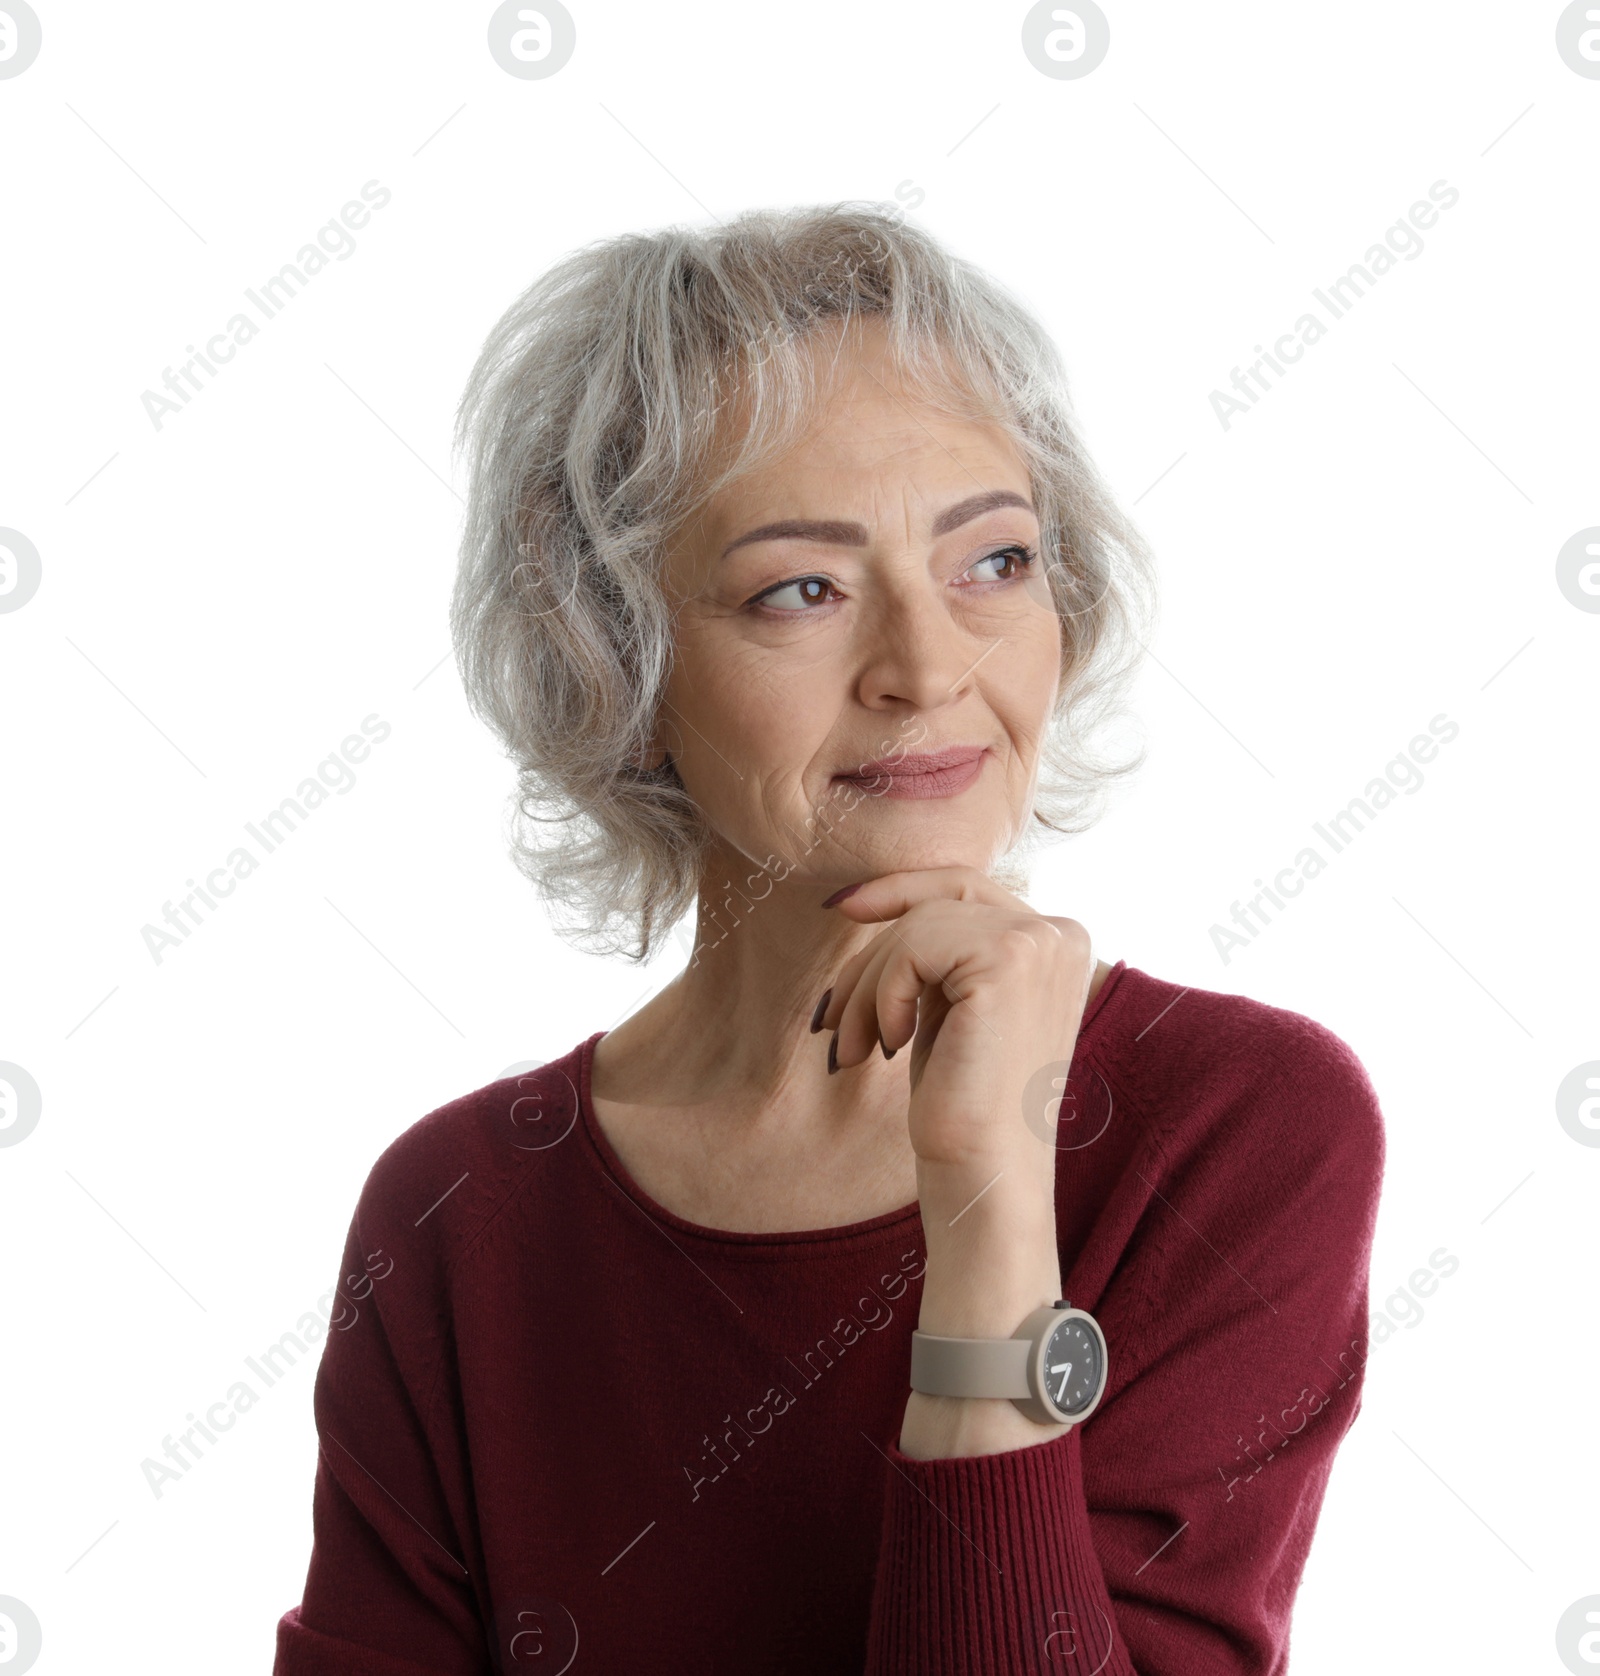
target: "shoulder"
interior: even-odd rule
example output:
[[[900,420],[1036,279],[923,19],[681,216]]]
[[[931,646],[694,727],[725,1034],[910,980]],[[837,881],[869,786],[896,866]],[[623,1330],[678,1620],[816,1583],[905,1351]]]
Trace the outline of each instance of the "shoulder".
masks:
[[[1088,1049],[1088,1057],[1155,1130],[1160,1149],[1172,1164],[1220,1150],[1254,1161],[1247,1166],[1262,1178],[1288,1171],[1301,1180],[1309,1168],[1335,1168],[1344,1177],[1375,1192],[1386,1152],[1380,1099],[1362,1062],[1350,1044],[1324,1024],[1291,1009],[1243,996],[1175,983],[1127,966]]]
[[[580,1117],[576,1084],[583,1048],[581,1044],[556,1061],[496,1080],[439,1106],[405,1128],[386,1146],[368,1171],[349,1224],[338,1278],[318,1310],[338,1299],[318,1380],[318,1418],[339,1402],[365,1401],[388,1380],[403,1380],[416,1414],[426,1418],[454,1345],[462,1301],[474,1292],[475,1254],[504,1215],[536,1193],[558,1194],[570,1188],[569,1162],[579,1150],[554,1144],[571,1133]]]
[[[535,1177],[527,1162],[557,1146],[580,1124],[578,1081],[583,1043],[555,1060],[490,1082],[431,1111],[403,1130],[379,1155],[367,1175],[356,1206],[353,1229],[368,1246],[388,1241],[390,1250],[404,1250],[440,1275],[454,1269]]]

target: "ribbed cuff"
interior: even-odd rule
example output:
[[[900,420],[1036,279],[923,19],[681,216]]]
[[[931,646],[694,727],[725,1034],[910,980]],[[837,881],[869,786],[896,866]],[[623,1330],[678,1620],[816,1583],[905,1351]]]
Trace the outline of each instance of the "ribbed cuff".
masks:
[[[887,1489],[865,1676],[911,1676],[911,1672],[993,1676],[1058,1670],[1071,1676],[1138,1676],[1116,1631],[1113,1609],[1093,1544],[1082,1481],[1079,1427],[1040,1444],[995,1454],[929,1460],[913,1459],[888,1443]]]

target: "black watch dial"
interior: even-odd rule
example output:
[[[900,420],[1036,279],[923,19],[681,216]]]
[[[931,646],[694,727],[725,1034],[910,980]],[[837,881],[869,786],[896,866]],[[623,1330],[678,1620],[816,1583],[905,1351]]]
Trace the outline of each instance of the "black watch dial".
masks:
[[[1080,1317],[1068,1317],[1055,1327],[1046,1343],[1043,1361],[1043,1382],[1050,1401],[1061,1413],[1071,1416],[1082,1412],[1092,1403],[1104,1372],[1100,1341]]]

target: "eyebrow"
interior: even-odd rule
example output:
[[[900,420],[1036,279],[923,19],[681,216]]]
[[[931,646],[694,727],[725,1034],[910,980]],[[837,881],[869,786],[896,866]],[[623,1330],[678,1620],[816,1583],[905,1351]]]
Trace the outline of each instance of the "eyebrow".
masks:
[[[739,547],[759,542],[785,539],[806,540],[833,545],[864,546],[870,537],[864,525],[856,522],[825,520],[802,520],[788,519],[763,525],[740,536],[723,549],[721,557],[725,558]],[[932,528],[933,537],[940,536],[990,511],[1006,507],[1016,507],[1032,513],[1034,509],[1026,497],[1011,490],[993,490],[974,495],[947,508],[935,518]]]

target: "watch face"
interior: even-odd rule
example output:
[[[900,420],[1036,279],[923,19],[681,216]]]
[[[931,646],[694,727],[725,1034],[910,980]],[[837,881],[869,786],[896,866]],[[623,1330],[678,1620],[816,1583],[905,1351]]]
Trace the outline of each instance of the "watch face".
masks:
[[[1103,1361],[1099,1337],[1078,1317],[1069,1317],[1057,1325],[1046,1343],[1043,1360],[1043,1382],[1051,1403],[1063,1414],[1076,1415],[1089,1407],[1098,1391],[1103,1372]]]

